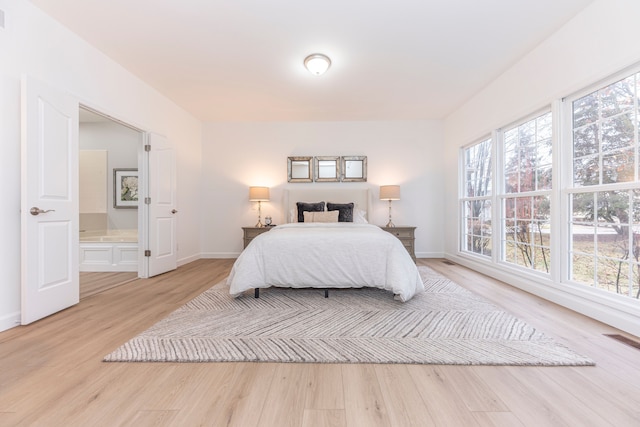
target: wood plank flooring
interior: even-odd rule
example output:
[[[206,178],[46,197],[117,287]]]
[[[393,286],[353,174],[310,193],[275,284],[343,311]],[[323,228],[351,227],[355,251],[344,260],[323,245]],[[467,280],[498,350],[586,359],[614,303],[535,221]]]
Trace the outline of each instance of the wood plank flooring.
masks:
[[[82,299],[137,279],[139,273],[135,272],[80,272],[80,299]]]
[[[640,426],[640,350],[602,335],[614,333],[629,335],[465,268],[435,259],[418,260],[520,317],[579,352],[596,360],[596,367],[513,367],[410,365],[231,363],[103,363],[102,357],[227,276],[234,260],[200,260],[152,279],[133,281],[83,299],[78,305],[33,324],[0,333],[0,426],[350,426],[613,426]]]

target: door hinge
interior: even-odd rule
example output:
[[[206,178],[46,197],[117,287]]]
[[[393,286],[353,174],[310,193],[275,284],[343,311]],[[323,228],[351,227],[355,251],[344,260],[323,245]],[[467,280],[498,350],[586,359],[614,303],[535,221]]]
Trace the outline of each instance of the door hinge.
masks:
[[[146,257],[150,257],[151,255],[151,251],[149,250],[145,250],[144,252],[144,256]]]
[[[150,152],[151,150],[151,146],[150,144],[146,144],[144,147],[144,149],[146,152]]]
[[[148,205],[151,204],[151,198],[149,197],[145,197],[144,202],[144,203]]]

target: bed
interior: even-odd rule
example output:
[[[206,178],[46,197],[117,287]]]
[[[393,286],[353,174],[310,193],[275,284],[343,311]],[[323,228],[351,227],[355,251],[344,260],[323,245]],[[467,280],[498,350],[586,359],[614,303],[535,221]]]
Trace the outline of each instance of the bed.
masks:
[[[285,192],[284,204],[290,223],[276,226],[267,233],[263,233],[252,240],[235,262],[228,280],[231,295],[238,297],[250,290],[256,290],[269,287],[310,288],[324,289],[374,287],[390,291],[397,300],[406,301],[424,289],[416,266],[404,247],[396,237],[377,226],[360,221],[354,222],[297,222],[297,202],[314,203],[321,201],[339,204],[354,203],[354,211],[368,211],[369,195],[367,190],[332,190],[328,193],[297,190]],[[355,217],[366,218],[366,213],[359,212]]]

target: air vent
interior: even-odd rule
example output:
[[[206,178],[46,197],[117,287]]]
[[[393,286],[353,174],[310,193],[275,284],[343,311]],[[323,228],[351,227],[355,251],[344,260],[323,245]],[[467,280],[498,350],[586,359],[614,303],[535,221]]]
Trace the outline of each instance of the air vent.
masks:
[[[451,261],[447,260],[445,260],[442,262],[448,265],[455,265],[455,263]]]
[[[621,342],[625,344],[640,350],[640,342],[634,340],[624,336],[617,334],[603,334],[606,336]]]

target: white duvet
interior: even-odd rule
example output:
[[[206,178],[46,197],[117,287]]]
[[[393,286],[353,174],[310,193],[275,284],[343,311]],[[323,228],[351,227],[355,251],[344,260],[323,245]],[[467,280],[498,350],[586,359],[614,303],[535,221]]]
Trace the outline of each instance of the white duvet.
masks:
[[[292,223],[279,226],[254,238],[237,259],[228,278],[231,296],[239,296],[246,290],[273,286],[297,288],[348,288],[375,287],[391,291],[396,299],[405,302],[424,289],[416,266],[401,242],[395,236],[371,224],[337,223]]]

